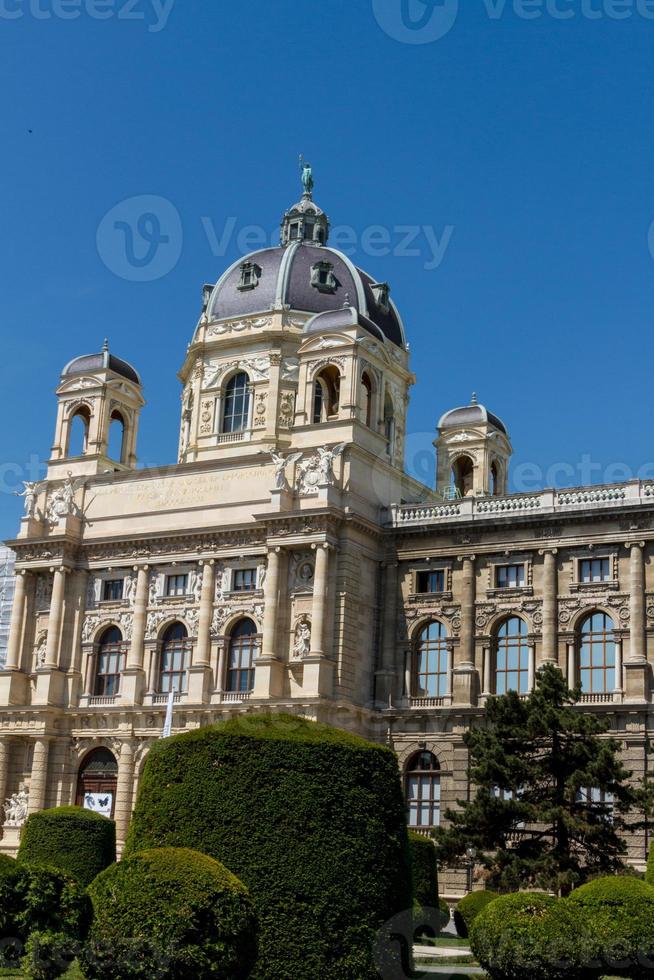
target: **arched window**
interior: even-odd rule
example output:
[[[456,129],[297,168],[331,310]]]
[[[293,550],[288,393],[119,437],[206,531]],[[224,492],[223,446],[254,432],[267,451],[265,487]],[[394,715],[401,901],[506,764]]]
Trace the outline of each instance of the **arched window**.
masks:
[[[465,497],[471,494],[473,489],[473,462],[471,458],[465,455],[459,457],[454,463],[452,469],[452,487],[455,492],[454,496]]]
[[[94,696],[109,697],[117,696],[120,692],[121,675],[125,668],[126,649],[121,632],[117,627],[113,626],[103,632],[98,644],[96,674],[94,690]]]
[[[384,409],[384,433],[386,440],[388,454],[392,457],[394,453],[395,433],[395,422],[393,401],[388,391],[385,396]]]
[[[412,696],[416,698],[443,697],[448,691],[448,671],[447,632],[442,623],[435,621],[425,626],[419,634],[414,653],[413,684]]]
[[[579,679],[583,693],[604,693],[612,691],[615,685],[615,668],[616,654],[613,622],[610,616],[601,612],[594,612],[582,622],[579,633]]]
[[[72,457],[84,455],[87,451],[88,447],[88,439],[90,423],[90,412],[85,406],[81,406],[74,414],[69,422],[68,443],[66,450],[66,455]]]
[[[413,828],[433,828],[439,826],[440,820],[440,766],[436,757],[431,752],[423,751],[413,756],[409,761],[406,773],[406,792],[409,826]]]
[[[230,638],[227,683],[227,691],[232,692],[250,692],[254,686],[254,663],[257,651],[257,627],[251,619],[242,619],[233,627]]]
[[[107,748],[98,748],[89,753],[83,760],[78,773],[76,800],[77,805],[111,818],[113,817],[117,786],[118,765],[115,757]]]
[[[340,373],[334,365],[330,365],[318,374],[314,382],[314,391],[312,420],[315,425],[338,415],[340,394]]]
[[[111,417],[110,422],[107,452],[109,459],[120,462],[124,462],[125,438],[125,423],[121,414],[117,410],[113,410]]]
[[[373,389],[371,380],[368,374],[364,372],[361,379],[361,396],[362,400],[361,409],[361,418],[367,427],[372,427]]]
[[[490,475],[491,478],[490,483],[490,491],[493,496],[499,495],[501,492],[499,474],[499,466],[496,460],[491,464]]]
[[[502,695],[510,691],[515,691],[522,695],[528,693],[529,687],[529,649],[527,643],[528,630],[525,622],[520,617],[511,617],[503,622],[497,631],[495,642],[495,691],[496,695]]]
[[[228,382],[225,389],[222,429],[222,433],[230,433],[243,432],[248,428],[249,422],[250,395],[249,388],[249,378],[245,372],[238,372]]]
[[[191,646],[186,627],[181,623],[177,622],[168,627],[164,634],[161,644],[159,688],[160,693],[167,694],[171,691],[180,692],[186,692]]]

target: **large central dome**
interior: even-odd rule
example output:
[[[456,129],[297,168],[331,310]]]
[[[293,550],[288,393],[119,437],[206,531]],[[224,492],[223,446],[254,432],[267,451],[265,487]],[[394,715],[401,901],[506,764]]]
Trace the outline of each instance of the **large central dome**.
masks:
[[[355,266],[345,254],[327,245],[329,223],[326,214],[312,201],[311,182],[299,203],[287,211],[282,222],[281,246],[256,251],[236,261],[220,278],[210,297],[207,314],[211,321],[268,312],[272,309],[286,308],[300,313],[315,314],[341,309],[345,306],[353,307],[361,317],[371,321],[387,339],[403,349],[407,345],[399,312],[389,297],[389,287]]]

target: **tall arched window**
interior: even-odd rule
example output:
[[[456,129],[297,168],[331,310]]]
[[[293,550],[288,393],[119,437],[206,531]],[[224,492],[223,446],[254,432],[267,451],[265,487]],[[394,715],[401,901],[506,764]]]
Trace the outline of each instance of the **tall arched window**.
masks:
[[[316,424],[327,421],[330,417],[338,416],[340,395],[340,374],[337,367],[330,365],[322,370],[314,380],[314,394],[312,412],[312,422]]]
[[[163,636],[161,644],[159,688],[160,693],[167,694],[171,691],[183,692],[187,690],[188,669],[190,664],[190,655],[191,645],[186,627],[181,623],[177,622],[168,627]]]
[[[579,679],[583,693],[603,693],[613,691],[615,684],[615,669],[616,655],[613,620],[606,613],[596,612],[589,616],[582,622],[579,633]]]
[[[71,457],[84,455],[87,451],[88,447],[88,439],[90,423],[90,413],[87,407],[81,406],[74,414],[70,420],[68,432],[68,443],[66,447],[66,455]]]
[[[497,631],[495,642],[495,694],[501,695],[514,690],[520,694],[527,694],[529,689],[529,649],[527,643],[528,632],[526,623],[520,617],[511,617],[503,622]]]
[[[98,644],[96,675],[93,695],[103,697],[110,697],[117,696],[120,692],[121,675],[125,668],[126,647],[120,630],[113,625],[103,632]]]
[[[361,379],[361,396],[362,400],[361,409],[361,418],[367,427],[372,427],[373,388],[371,380],[368,374],[364,372]]]
[[[435,621],[426,626],[419,632],[414,654],[412,693],[413,698],[443,697],[448,691],[448,671],[447,632],[442,623]]]
[[[238,372],[228,382],[225,389],[222,429],[222,433],[230,433],[243,432],[248,428],[250,403],[249,378],[245,372]]]
[[[111,416],[109,429],[108,446],[107,452],[109,459],[120,462],[124,462],[125,440],[125,435],[126,431],[124,419],[118,411],[114,410]]]
[[[254,663],[257,651],[257,627],[251,619],[242,619],[233,627],[230,638],[227,683],[227,691],[232,692],[250,692],[254,686]]]
[[[436,757],[430,752],[424,751],[416,754],[409,761],[406,772],[406,794],[409,826],[413,828],[433,828],[439,826],[440,820],[440,766]]]
[[[394,453],[395,435],[395,422],[393,400],[387,391],[384,403],[384,433],[387,444],[387,452],[392,457]]]
[[[473,462],[470,457],[465,455],[459,457],[454,463],[452,469],[452,477],[451,484],[456,496],[465,497],[473,492]]]

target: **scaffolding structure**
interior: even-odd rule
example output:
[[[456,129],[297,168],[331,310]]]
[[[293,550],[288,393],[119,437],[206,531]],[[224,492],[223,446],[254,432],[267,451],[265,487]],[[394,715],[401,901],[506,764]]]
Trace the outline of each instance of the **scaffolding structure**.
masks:
[[[14,571],[15,553],[5,546],[0,546],[0,667],[4,665],[6,660],[9,632],[15,585]]]

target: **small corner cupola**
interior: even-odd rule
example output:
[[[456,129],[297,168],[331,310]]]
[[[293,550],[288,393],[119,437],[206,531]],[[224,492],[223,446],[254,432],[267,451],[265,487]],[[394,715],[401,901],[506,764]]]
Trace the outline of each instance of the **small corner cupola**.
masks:
[[[140,412],[144,404],[140,375],[128,362],[112,354],[106,339],[100,352],[76,357],[64,367],[57,390],[58,410],[54,444],[48,466],[48,479],[56,478],[70,471],[75,476],[136,469],[136,444]]]
[[[446,412],[438,422],[438,437],[434,444],[437,450],[437,491],[444,499],[457,499],[470,496],[502,496],[508,493],[509,461],[513,451],[506,427],[502,420],[479,403],[475,392],[469,404]]]
[[[301,157],[300,161],[301,177],[303,192],[301,200],[295,204],[285,213],[281,226],[281,244],[285,246],[297,242],[305,242],[315,245],[326,245],[329,234],[329,219],[322,209],[313,200],[314,177],[311,165]]]

